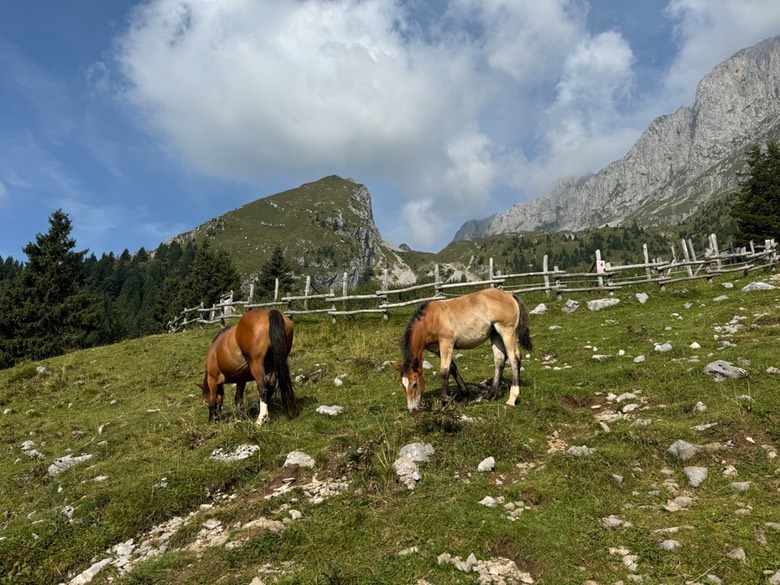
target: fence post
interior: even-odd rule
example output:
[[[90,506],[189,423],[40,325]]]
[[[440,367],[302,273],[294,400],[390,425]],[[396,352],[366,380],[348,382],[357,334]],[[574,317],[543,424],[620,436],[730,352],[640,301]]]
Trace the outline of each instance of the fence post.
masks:
[[[493,282],[494,274],[494,270],[493,259],[491,256],[489,259],[489,280],[491,281],[490,286],[492,289],[494,286]]]
[[[545,293],[548,298],[550,295],[550,281],[548,273],[548,255],[543,255],[543,270],[544,276],[543,274],[545,289]]]
[[[652,280],[652,275],[651,270],[649,265],[650,263],[648,248],[646,242],[643,246],[643,251],[644,259],[646,267],[646,272],[647,280],[650,281]]]
[[[681,239],[681,245],[683,252],[684,257],[686,264],[686,270],[689,277],[693,276],[692,268],[690,264],[690,257],[688,249],[686,243],[685,239]]]
[[[309,296],[310,292],[311,277],[307,275],[305,283],[304,296],[307,297]],[[304,310],[308,310],[308,298],[304,298]]]
[[[389,272],[387,268],[386,268],[384,269],[383,270],[383,281],[382,287],[384,291],[388,291],[389,281]]]
[[[342,276],[342,296],[345,297],[347,296],[348,288],[348,275],[345,271]]]
[[[596,269],[596,273],[600,275],[604,273],[605,267],[605,263],[602,259],[600,249],[596,249],[595,253],[596,263],[595,262]],[[597,276],[598,288],[602,288],[604,285],[603,276]]]
[[[560,283],[560,278],[557,273],[558,273],[559,269],[557,265],[555,265],[554,268],[555,276],[556,298],[557,302],[562,300],[562,293],[560,287],[561,281]]]
[[[274,302],[277,302],[279,297],[279,279],[275,277],[274,294]]]
[[[434,267],[434,296],[438,296],[441,290],[440,285],[440,281],[439,266],[437,263]]]
[[[335,314],[334,314],[337,309],[336,304],[334,299],[331,306],[332,312],[331,316],[332,324],[336,324],[336,318]],[[330,294],[335,299],[335,295],[332,286],[329,290]]]

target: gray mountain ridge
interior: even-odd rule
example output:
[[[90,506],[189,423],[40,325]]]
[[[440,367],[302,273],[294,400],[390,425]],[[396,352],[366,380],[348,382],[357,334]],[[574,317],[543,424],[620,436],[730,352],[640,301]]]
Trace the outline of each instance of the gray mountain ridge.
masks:
[[[717,66],[698,83],[694,104],[653,120],[625,156],[596,173],[576,178],[564,178],[548,193],[525,204],[516,204],[505,212],[466,222],[455,234],[453,241],[525,231],[575,231],[607,225],[616,226],[635,222],[642,227],[680,223],[700,206],[738,187],[739,171],[745,170],[745,150],[752,145],[761,143],[780,134],[780,35],[740,51]]]

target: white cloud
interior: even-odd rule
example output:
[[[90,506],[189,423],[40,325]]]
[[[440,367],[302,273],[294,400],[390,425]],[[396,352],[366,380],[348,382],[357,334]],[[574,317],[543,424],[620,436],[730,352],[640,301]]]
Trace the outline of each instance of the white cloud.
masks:
[[[667,102],[688,105],[692,104],[696,85],[714,66],[728,58],[741,49],[751,46],[780,32],[780,3],[775,0],[670,0],[666,10],[668,17],[673,20],[680,49],[666,77],[664,92]]]
[[[663,86],[652,96],[634,96],[636,58],[629,41],[618,29],[588,31],[586,0],[460,0],[422,6],[397,0],[308,0],[290,3],[270,0],[153,0],[134,11],[128,30],[117,42],[114,64],[122,76],[121,95],[172,155],[197,172],[228,180],[254,182],[276,173],[308,179],[333,173],[390,186],[400,195],[408,237],[397,238],[420,248],[439,241],[459,227],[451,223],[479,217],[546,192],[559,177],[594,171],[623,156],[652,118],[693,102],[692,88],[707,71],[738,49],[776,33],[780,17],[780,4],[773,0],[670,0],[666,15],[675,22],[680,51]],[[101,64],[89,72],[101,89],[109,78]],[[424,12],[429,18],[437,9],[436,17],[424,23],[414,19]]]

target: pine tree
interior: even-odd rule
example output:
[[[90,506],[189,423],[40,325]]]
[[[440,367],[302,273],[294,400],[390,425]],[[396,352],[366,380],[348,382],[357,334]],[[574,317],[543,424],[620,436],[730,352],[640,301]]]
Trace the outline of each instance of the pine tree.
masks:
[[[289,292],[294,282],[290,274],[290,268],[285,258],[281,246],[277,244],[270,257],[262,267],[257,282],[257,295],[261,298],[272,298],[275,291],[275,281],[279,278],[279,289],[280,293]]]
[[[67,350],[87,346],[89,334],[98,329],[100,307],[93,295],[84,285],[83,259],[86,251],[74,252],[75,240],[70,238],[71,221],[63,211],[57,209],[49,219],[50,229],[46,234],[37,234],[35,243],[29,243],[23,250],[29,260],[4,290],[0,302],[2,313],[0,327],[0,358],[5,361],[0,366],[7,366],[23,358],[38,359],[60,354]]]
[[[746,180],[742,184],[733,205],[733,213],[736,219],[737,226],[734,238],[737,244],[743,245],[751,241],[762,242],[766,239],[773,238],[780,240],[780,148],[775,141],[768,141],[764,151],[758,146],[754,146],[747,152],[747,162],[749,169]]]

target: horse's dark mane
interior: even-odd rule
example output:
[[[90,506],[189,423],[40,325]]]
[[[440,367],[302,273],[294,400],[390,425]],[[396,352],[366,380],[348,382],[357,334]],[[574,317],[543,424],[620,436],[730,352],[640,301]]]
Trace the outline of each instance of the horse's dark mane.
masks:
[[[419,306],[411,317],[407,327],[401,339],[401,348],[403,359],[402,371],[406,372],[409,368],[414,358],[411,346],[411,337],[414,327],[418,320],[422,318],[429,303],[430,302],[425,302]]]

